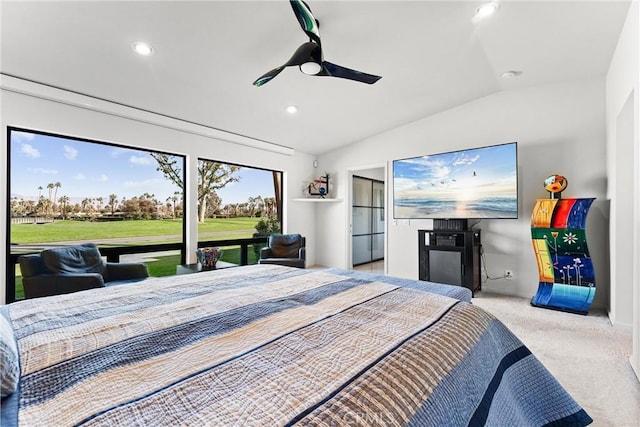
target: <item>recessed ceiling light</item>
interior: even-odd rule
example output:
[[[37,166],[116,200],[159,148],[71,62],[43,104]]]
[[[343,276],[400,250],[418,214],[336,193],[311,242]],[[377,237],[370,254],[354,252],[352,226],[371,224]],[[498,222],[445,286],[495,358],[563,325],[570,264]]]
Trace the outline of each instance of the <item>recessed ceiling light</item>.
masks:
[[[473,18],[475,20],[479,20],[487,17],[495,13],[499,8],[499,3],[495,2],[490,2],[483,5],[477,8]]]
[[[286,112],[290,114],[294,114],[297,113],[298,109],[298,107],[294,105],[289,105],[291,106],[286,107]]]
[[[509,70],[502,73],[502,78],[508,79],[518,77],[522,74],[522,71],[513,70]]]
[[[152,46],[147,43],[138,41],[139,42],[136,42],[132,43],[132,49],[137,53],[144,56],[148,56],[152,54],[154,50],[153,50]]]

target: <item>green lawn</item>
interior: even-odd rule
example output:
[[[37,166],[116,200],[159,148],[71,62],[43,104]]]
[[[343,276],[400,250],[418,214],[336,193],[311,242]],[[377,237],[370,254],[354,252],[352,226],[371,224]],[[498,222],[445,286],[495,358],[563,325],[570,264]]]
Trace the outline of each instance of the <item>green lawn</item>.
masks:
[[[182,241],[182,220],[140,220],[99,222],[62,220],[44,224],[11,224],[11,244],[28,245],[43,243],[74,241],[91,241],[129,238],[134,237],[138,240],[146,238],[157,243]],[[220,239],[251,237],[255,227],[260,218],[218,218],[214,219],[207,219],[204,223],[198,224],[198,231],[201,236],[200,240],[215,240],[210,237],[220,233]],[[237,230],[248,230],[241,233],[227,234]]]
[[[135,244],[178,242],[182,240],[182,220],[143,220],[100,222],[61,220],[53,223],[43,224],[11,224],[11,244],[34,245],[56,242],[89,241],[107,243],[109,239],[119,239],[114,244]],[[260,218],[218,218],[208,220],[198,225],[199,241],[251,238]],[[147,263],[151,277],[175,275],[177,266],[180,262],[180,254],[156,257]],[[240,246],[223,248],[222,261],[240,265]],[[24,298],[21,271],[16,265],[16,299]],[[259,248],[255,250],[250,247],[248,253],[248,264],[257,263]]]

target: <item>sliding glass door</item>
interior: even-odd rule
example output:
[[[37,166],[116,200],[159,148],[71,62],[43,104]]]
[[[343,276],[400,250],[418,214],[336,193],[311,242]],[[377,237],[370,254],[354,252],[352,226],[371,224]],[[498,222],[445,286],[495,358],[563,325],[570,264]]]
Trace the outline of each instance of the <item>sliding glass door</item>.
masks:
[[[385,215],[384,208],[384,182],[366,178],[353,176],[352,234],[352,262],[354,266],[384,259],[384,221]]]

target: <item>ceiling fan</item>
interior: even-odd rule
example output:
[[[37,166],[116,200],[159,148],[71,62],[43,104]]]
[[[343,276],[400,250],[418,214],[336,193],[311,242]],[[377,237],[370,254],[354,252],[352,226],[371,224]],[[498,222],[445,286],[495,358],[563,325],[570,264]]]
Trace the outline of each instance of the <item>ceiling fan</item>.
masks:
[[[319,23],[314,17],[308,5],[303,0],[289,0],[295,15],[303,30],[309,38],[309,41],[299,46],[290,59],[284,64],[266,73],[253,82],[253,85],[260,87],[274,78],[285,68],[291,66],[298,66],[303,73],[310,75],[338,77],[357,81],[369,84],[373,84],[382,77],[370,74],[337,65],[324,60],[323,57],[320,37],[319,32]]]

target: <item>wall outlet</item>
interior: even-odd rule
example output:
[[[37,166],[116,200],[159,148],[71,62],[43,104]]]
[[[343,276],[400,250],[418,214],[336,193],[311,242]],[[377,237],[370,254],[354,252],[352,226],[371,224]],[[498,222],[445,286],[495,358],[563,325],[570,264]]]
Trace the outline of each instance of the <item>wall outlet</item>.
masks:
[[[505,271],[504,278],[507,279],[512,279],[513,277],[513,271],[509,269],[506,269]]]

